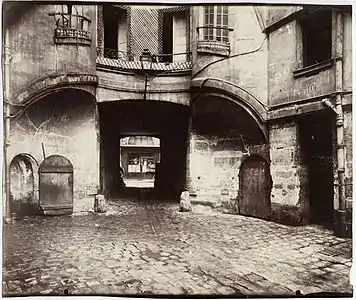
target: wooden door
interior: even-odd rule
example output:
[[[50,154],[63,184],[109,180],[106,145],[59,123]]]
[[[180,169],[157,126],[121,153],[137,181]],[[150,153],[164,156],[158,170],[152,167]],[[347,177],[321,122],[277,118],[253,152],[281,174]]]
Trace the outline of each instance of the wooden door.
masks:
[[[40,176],[41,185],[40,183],[40,203],[41,207],[48,209],[55,209],[72,208],[73,197],[72,193],[72,189],[73,173],[42,173]]]
[[[39,202],[41,210],[45,212],[50,212],[52,215],[56,211],[61,214],[71,213],[73,208],[73,168],[70,162],[64,157],[58,155],[54,155],[45,159],[40,166],[40,197]]]
[[[271,207],[270,202],[271,178],[268,164],[262,157],[256,156],[251,156],[242,163],[239,176],[240,184],[239,210],[240,214],[250,216],[266,219],[269,219]]]

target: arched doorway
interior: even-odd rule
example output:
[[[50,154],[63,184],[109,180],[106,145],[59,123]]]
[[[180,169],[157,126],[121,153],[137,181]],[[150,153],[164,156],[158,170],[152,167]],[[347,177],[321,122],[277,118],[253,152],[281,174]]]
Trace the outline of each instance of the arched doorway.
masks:
[[[71,214],[73,211],[73,166],[68,159],[60,155],[51,155],[44,160],[40,165],[39,169],[40,177],[40,194],[39,201],[40,209],[46,214],[56,215],[65,214]]]
[[[262,157],[255,155],[253,155],[244,160],[241,165],[239,175],[239,210],[240,214],[250,216],[266,219],[269,219],[271,208],[270,195],[272,183],[269,166],[267,162]]]
[[[10,164],[10,211],[18,217],[32,215],[38,213],[38,196],[37,192],[38,190],[37,163],[34,158],[27,154],[19,154],[13,158]]]
[[[257,122],[255,116],[242,105],[230,98],[213,93],[206,93],[195,100],[192,109],[191,139],[189,169],[189,176],[196,195],[195,199],[200,202],[211,203],[214,205],[220,205],[220,198],[225,202],[221,204],[229,209],[231,208],[231,212],[236,212],[237,193],[239,189],[239,183],[236,177],[238,173],[242,161],[247,153],[253,148],[253,154],[259,154],[265,151],[267,141],[264,132],[261,127],[261,122]]]

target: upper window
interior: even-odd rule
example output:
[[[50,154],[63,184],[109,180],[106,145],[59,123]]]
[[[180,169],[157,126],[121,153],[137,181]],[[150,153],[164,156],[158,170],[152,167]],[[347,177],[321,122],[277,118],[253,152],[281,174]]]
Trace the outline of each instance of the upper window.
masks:
[[[323,11],[314,14],[305,18],[300,21],[303,39],[303,57],[304,67],[320,63],[327,60],[331,59],[332,39],[332,15],[331,11]]]
[[[204,7],[204,26],[208,26],[210,28],[204,28],[204,40],[212,40],[225,42],[229,42],[228,35],[228,6],[224,6],[220,5],[214,6],[210,5]]]
[[[110,4],[105,4],[103,8],[104,28],[104,56],[109,58],[118,59],[116,58],[124,59],[128,59],[128,43],[127,38],[128,32],[127,15],[127,11],[128,10],[113,6]]]
[[[177,12],[165,13],[163,19],[163,26],[162,49],[162,53],[167,55],[161,57],[160,61],[165,62],[177,62],[186,61],[187,43],[187,37],[186,39],[187,31],[186,25],[187,21],[187,15],[185,11],[179,11]]]

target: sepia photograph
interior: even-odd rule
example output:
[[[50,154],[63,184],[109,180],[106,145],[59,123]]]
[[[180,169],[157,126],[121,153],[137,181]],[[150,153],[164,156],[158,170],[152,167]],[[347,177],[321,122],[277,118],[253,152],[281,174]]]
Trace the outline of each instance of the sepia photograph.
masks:
[[[42,1],[2,1],[2,103],[3,107],[2,218],[2,297],[29,296],[80,296],[166,298],[212,297],[216,298],[279,297],[291,298],[312,297],[352,297],[353,153],[352,141],[353,53],[353,7],[351,3],[255,2],[124,2]]]

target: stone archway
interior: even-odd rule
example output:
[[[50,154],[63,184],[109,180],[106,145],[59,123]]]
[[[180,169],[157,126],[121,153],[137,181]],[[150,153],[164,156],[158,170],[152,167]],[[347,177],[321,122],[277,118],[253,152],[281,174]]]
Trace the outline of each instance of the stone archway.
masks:
[[[208,199],[215,202],[221,199],[228,202],[229,207],[236,207],[235,204],[239,187],[239,181],[237,177],[241,163],[245,157],[253,153],[265,152],[267,142],[266,131],[264,130],[262,121],[249,109],[242,103],[233,101],[231,97],[222,94],[212,93],[206,91],[200,97],[196,98],[192,107],[191,148],[189,167],[190,179],[194,188],[198,190],[197,195],[199,202]]]
[[[35,159],[31,156],[27,154],[17,154],[12,160],[10,164],[10,211],[18,217],[37,214],[39,210],[38,209],[38,165]]]
[[[194,103],[199,99],[214,96],[230,101],[243,109],[254,121],[258,126],[260,130],[263,134],[266,142],[268,139],[268,132],[266,124],[267,116],[268,106],[247,90],[240,86],[231,82],[218,78],[207,77],[209,78],[196,78],[191,81],[191,88],[193,92],[192,106],[194,107]]]

